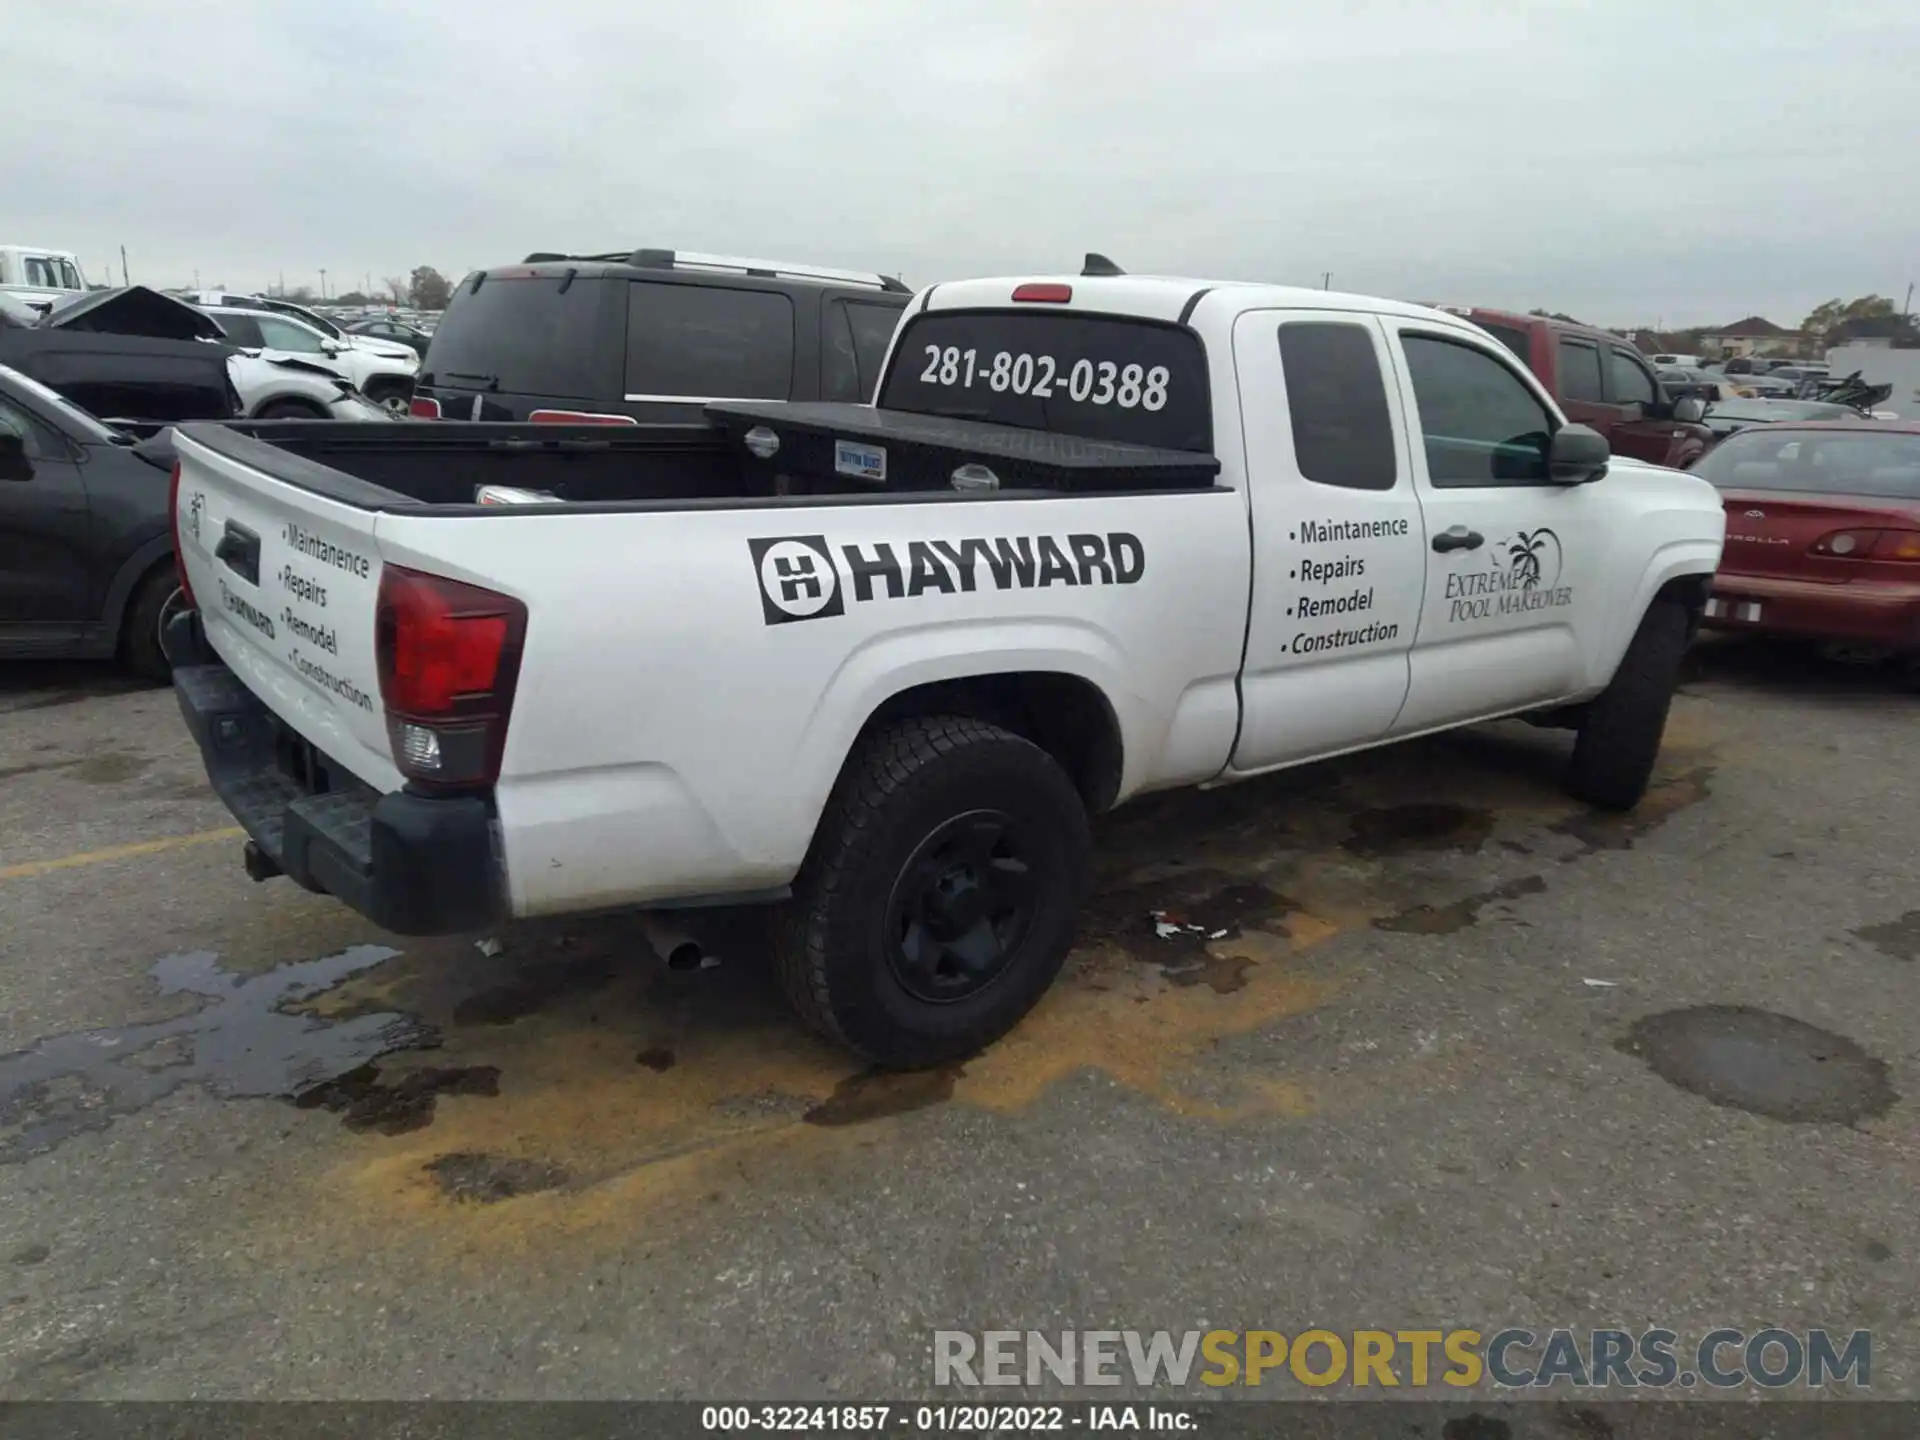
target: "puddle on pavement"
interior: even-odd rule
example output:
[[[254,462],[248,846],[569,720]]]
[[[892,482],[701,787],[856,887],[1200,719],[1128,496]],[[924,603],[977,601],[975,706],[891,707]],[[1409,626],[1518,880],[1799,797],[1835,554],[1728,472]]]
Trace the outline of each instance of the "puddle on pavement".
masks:
[[[1894,921],[1854,929],[1853,934],[1890,958],[1908,962],[1920,961],[1920,910],[1908,912]]]
[[[841,1081],[827,1099],[803,1112],[803,1123],[818,1126],[838,1126],[858,1124],[895,1116],[951,1100],[957,1080],[965,1073],[963,1067],[955,1065],[927,1071],[904,1073],[873,1070],[860,1072]]]
[[[1495,821],[1492,812],[1453,804],[1421,803],[1357,811],[1352,818],[1352,834],[1341,844],[1348,852],[1374,859],[1424,851],[1451,851],[1470,853],[1479,850],[1491,836]]]
[[[1653,785],[1637,807],[1628,812],[1585,811],[1547,826],[1551,832],[1579,841],[1578,848],[1560,857],[1567,864],[1600,851],[1625,851],[1677,813],[1709,798],[1709,784],[1715,772],[1713,766],[1698,766]]]
[[[1899,1098],[1889,1085],[1887,1066],[1847,1038],[1785,1015],[1742,1006],[1704,1006],[1659,1013],[1639,1020],[1616,1045],[1619,1050],[1642,1059],[1661,1078],[1712,1103],[1787,1122],[1853,1124],[1885,1114]]]
[[[395,1135],[424,1127],[433,1120],[439,1095],[499,1096],[499,1067],[492,1066],[438,1067],[405,1071],[383,1084],[379,1067],[368,1063],[292,1096],[299,1109],[323,1109],[340,1115],[347,1130]]]
[[[1375,928],[1390,932],[1434,936],[1452,934],[1478,923],[1482,909],[1486,906],[1544,892],[1547,887],[1544,878],[1538,875],[1528,875],[1445,904],[1421,904],[1373,921]]]
[[[173,953],[156,961],[151,971],[163,995],[192,994],[207,1002],[191,1013],[168,1020],[49,1037],[29,1049],[0,1056],[0,1163],[16,1162],[45,1151],[80,1132],[100,1130],[191,1083],[223,1097],[293,1097],[394,1050],[436,1044],[435,1032],[405,1014],[378,1012],[335,1021],[284,1009],[393,959],[399,952],[382,946],[358,945],[333,955],[248,975],[221,970],[214,952]]]

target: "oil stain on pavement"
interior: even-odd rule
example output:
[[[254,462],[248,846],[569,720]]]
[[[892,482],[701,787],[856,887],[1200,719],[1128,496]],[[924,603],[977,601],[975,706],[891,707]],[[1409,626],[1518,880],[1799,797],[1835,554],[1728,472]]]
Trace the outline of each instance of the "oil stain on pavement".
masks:
[[[102,1129],[191,1083],[223,1097],[295,1097],[391,1051],[434,1044],[435,1033],[407,1015],[372,1012],[336,1022],[287,1012],[284,1007],[330,989],[399,955],[383,945],[357,945],[333,955],[249,975],[224,971],[211,951],[162,956],[151,969],[162,995],[200,995],[208,1002],[189,1014],[161,1021],[48,1037],[29,1049],[0,1056],[0,1163],[14,1163],[48,1150],[76,1133]]]
[[[1712,1103],[1781,1121],[1851,1125],[1883,1115],[1900,1099],[1889,1083],[1887,1067],[1851,1040],[1789,1016],[1744,1006],[1703,1006],[1658,1013],[1637,1021],[1616,1047],[1645,1061],[1661,1078]]]
[[[1871,945],[1889,958],[1909,962],[1920,961],[1920,910],[1909,912],[1890,922],[1858,928],[1851,933]]]

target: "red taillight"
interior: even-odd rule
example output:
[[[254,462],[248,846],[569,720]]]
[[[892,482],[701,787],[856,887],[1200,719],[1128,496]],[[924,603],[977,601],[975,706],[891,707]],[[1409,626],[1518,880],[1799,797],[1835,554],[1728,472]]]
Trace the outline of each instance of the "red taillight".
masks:
[[[1877,561],[1891,561],[1920,562],[1920,531],[1910,530],[1885,530],[1880,532],[1871,552],[1871,558]]]
[[[169,485],[169,506],[176,575],[185,603],[185,608],[196,608],[181,543],[179,511],[179,494],[182,471],[180,463],[176,461],[172,467]]]
[[[529,421],[538,424],[629,425],[637,425],[639,420],[629,415],[550,409],[540,409],[530,412]]]
[[[442,418],[441,406],[436,398],[415,395],[410,399],[408,411],[410,418],[425,420],[438,420]]]
[[[528,614],[519,600],[462,582],[390,565],[383,570],[376,608],[376,655],[395,764],[407,778],[428,787],[469,786],[497,781]]]
[[[1042,283],[1037,282],[1018,285],[1011,294],[1014,302],[1068,303],[1072,300],[1072,289],[1070,285],[1059,283]]]

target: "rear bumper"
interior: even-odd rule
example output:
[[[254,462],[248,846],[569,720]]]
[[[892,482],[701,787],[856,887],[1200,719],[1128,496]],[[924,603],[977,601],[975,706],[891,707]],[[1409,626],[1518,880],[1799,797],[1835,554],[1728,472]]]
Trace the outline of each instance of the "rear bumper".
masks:
[[[292,733],[213,655],[198,631],[198,616],[176,615],[166,636],[175,690],[185,722],[201,752],[212,787],[246,831],[259,856],[309,890],[333,895],[386,930],[409,935],[453,933],[483,926],[504,913],[491,807],[483,797],[430,797],[401,792],[382,794],[355,782],[316,794],[281,764]],[[255,861],[248,867],[257,875],[266,869]]]
[[[1760,577],[1722,572],[1714,578],[1712,594],[1716,599],[1731,602],[1730,613],[1703,616],[1702,624],[1710,629],[1782,634],[1866,644],[1902,651],[1920,651],[1920,585],[1827,584],[1774,577]],[[1741,606],[1756,601],[1761,609],[1758,623],[1741,618]]]

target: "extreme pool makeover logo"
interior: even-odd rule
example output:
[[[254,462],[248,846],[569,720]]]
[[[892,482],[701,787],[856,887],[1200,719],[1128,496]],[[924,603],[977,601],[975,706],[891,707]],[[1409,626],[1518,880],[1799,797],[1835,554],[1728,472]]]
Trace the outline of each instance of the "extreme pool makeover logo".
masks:
[[[849,584],[854,603],[993,589],[1000,590],[1137,583],[1145,572],[1144,548],[1138,537],[1128,532],[1113,532],[928,541],[841,545],[839,560],[823,535],[754,538],[747,541],[758,580],[765,622],[772,625],[845,614]]]
[[[1553,530],[1545,527],[1529,531],[1524,529],[1492,545],[1483,568],[1452,572],[1446,576],[1444,596],[1449,603],[1449,622],[1478,620],[1567,605],[1571,600],[1571,588],[1559,585],[1565,562],[1561,543]]]

